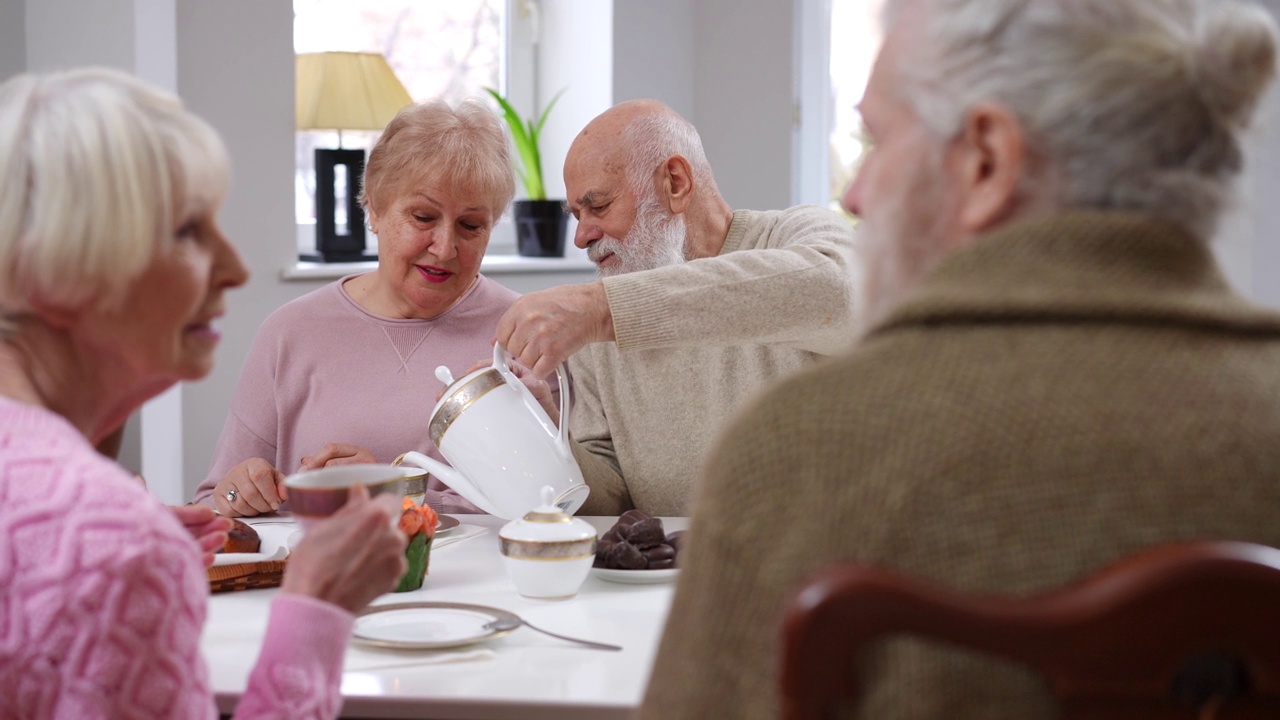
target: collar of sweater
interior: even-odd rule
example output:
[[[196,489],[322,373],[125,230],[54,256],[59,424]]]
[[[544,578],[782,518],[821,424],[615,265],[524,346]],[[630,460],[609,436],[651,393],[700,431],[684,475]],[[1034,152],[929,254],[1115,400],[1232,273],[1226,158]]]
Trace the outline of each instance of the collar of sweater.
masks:
[[[1198,325],[1225,330],[1280,335],[1280,315],[1239,298],[1226,284],[1207,244],[1172,224],[1131,213],[1077,212],[1013,223],[974,242],[943,260],[905,301],[872,331],[874,335],[903,326],[1008,322],[1120,322]]]

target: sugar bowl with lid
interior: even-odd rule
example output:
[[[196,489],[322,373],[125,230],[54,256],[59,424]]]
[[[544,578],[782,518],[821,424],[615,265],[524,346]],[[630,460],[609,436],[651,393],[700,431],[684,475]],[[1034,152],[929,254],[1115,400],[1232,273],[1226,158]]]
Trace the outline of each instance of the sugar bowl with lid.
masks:
[[[554,504],[555,493],[552,487],[544,487],[541,492],[542,503],[523,516],[504,525],[499,534],[500,549],[508,575],[520,594],[532,598],[556,599],[574,596],[586,578],[594,561],[597,539],[595,528],[585,521],[569,515]]]

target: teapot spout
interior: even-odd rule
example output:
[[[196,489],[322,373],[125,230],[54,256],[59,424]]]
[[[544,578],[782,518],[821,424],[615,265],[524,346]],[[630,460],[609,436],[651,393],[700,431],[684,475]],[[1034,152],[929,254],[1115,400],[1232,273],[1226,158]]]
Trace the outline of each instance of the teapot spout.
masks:
[[[421,468],[435,476],[464,498],[490,515],[499,515],[488,498],[475,487],[464,475],[448,465],[420,452],[413,451],[402,454],[393,464],[406,464]]]

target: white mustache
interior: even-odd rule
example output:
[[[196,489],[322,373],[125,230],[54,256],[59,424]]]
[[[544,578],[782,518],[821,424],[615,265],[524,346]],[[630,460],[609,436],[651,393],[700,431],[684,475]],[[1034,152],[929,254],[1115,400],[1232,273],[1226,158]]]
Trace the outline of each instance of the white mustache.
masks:
[[[589,259],[594,263],[599,264],[607,255],[612,254],[619,256],[620,259],[625,257],[625,251],[619,252],[621,244],[617,239],[606,236],[588,246],[587,250]]]

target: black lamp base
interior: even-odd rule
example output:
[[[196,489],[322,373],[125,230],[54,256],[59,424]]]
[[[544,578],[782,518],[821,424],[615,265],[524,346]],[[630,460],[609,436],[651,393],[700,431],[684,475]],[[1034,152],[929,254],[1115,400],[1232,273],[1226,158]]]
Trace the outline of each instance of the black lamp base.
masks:
[[[320,262],[355,262],[376,260],[378,256],[366,252],[365,214],[358,199],[364,168],[364,149],[323,149],[317,148],[314,152],[316,176],[316,254],[303,256],[299,259]],[[346,168],[345,204],[347,220],[345,234],[339,234],[336,213],[335,167],[342,165]]]

